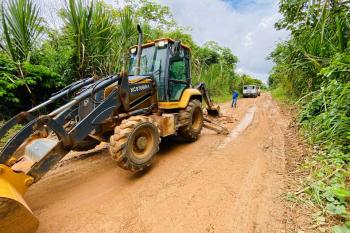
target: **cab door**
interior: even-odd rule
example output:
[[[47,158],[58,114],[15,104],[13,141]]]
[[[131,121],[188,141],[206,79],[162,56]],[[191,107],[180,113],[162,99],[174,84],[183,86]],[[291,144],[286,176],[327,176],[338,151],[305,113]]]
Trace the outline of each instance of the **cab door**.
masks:
[[[183,52],[181,56],[172,57],[169,62],[169,100],[172,101],[179,101],[181,98],[183,91],[190,86],[190,76],[189,70],[190,72],[190,66],[189,59]]]

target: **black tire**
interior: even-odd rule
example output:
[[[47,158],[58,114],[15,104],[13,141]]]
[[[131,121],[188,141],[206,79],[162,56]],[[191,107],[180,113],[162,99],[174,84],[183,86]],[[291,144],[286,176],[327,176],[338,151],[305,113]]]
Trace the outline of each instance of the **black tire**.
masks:
[[[203,125],[203,119],[204,119],[200,101],[195,99],[190,101],[187,107],[179,112],[179,122],[184,125],[178,128],[178,134],[184,138],[188,141],[193,142],[197,140],[201,132]]]
[[[152,118],[144,116],[134,116],[122,121],[120,125],[115,128],[115,132],[110,139],[110,152],[112,159],[116,160],[119,166],[125,170],[140,171],[150,166],[155,154],[159,151],[160,137],[160,131],[158,125]]]

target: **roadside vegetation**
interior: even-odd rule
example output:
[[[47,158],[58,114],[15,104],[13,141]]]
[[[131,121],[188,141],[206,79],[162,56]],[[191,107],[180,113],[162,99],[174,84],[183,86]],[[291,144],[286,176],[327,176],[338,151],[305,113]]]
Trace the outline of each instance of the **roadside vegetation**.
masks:
[[[303,193],[307,194],[320,211],[315,215],[316,226],[323,232],[325,226],[331,225],[334,232],[339,233],[350,232],[350,146],[350,1],[321,1],[299,0],[294,1],[280,0],[280,12],[283,17],[276,25],[276,29],[285,29],[291,32],[290,39],[279,44],[270,56],[275,64],[269,79],[269,84],[275,97],[283,101],[297,105],[299,109],[299,122],[300,130],[312,147],[314,152],[312,157],[306,158],[302,168],[309,172],[309,176],[303,179],[304,188],[296,194],[296,198]]]
[[[168,7],[146,0],[128,0],[124,6],[111,6],[102,1],[94,0],[66,0],[62,9],[54,13],[61,25],[58,29],[49,25],[49,14],[32,0],[5,0],[2,4],[0,14],[1,21],[0,52],[0,120],[6,118],[41,102],[46,99],[54,92],[62,88],[75,80],[93,76],[97,79],[101,77],[128,69],[128,48],[137,43],[137,34],[136,25],[141,23],[144,33],[144,42],[164,37],[170,37],[190,46],[192,50],[192,76],[194,84],[201,81],[206,82],[213,96],[219,99],[225,99],[234,88],[240,90],[245,79],[249,82],[259,82],[244,75],[238,75],[235,70],[238,59],[229,48],[224,47],[213,41],[209,41],[201,45],[196,44],[193,40],[187,29],[177,25]]]

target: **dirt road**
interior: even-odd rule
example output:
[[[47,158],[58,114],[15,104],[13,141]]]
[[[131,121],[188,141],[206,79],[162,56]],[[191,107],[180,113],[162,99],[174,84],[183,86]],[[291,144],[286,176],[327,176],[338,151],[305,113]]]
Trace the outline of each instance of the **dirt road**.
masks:
[[[231,133],[227,136],[220,136],[210,131],[204,130],[199,140],[191,144],[185,143],[175,138],[162,139],[161,149],[154,164],[148,171],[141,174],[135,174],[122,170],[110,159],[107,151],[82,155],[73,158],[48,174],[42,181],[32,187],[26,197],[27,201],[40,221],[39,233],[68,233],[160,232],[285,232],[285,211],[282,200],[284,190],[285,162],[285,143],[284,134],[287,124],[278,107],[267,93],[255,99],[240,99],[236,110],[229,109],[229,103],[221,105],[226,115],[233,117],[233,122],[226,125]]]

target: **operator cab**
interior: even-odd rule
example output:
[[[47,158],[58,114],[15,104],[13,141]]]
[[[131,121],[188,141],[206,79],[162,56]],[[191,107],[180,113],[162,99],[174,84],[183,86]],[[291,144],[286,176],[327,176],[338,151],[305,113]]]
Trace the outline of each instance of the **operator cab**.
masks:
[[[185,89],[189,88],[191,86],[190,65],[191,53],[189,47],[183,45],[178,41],[173,40],[169,38],[161,39],[142,45],[142,50],[140,62],[140,76],[148,76],[153,75],[157,83],[157,90],[158,100],[161,102],[166,102],[179,101]],[[134,75],[136,77],[137,65],[137,46],[135,46],[130,49],[131,60],[130,58],[129,75],[129,79],[132,80]]]

